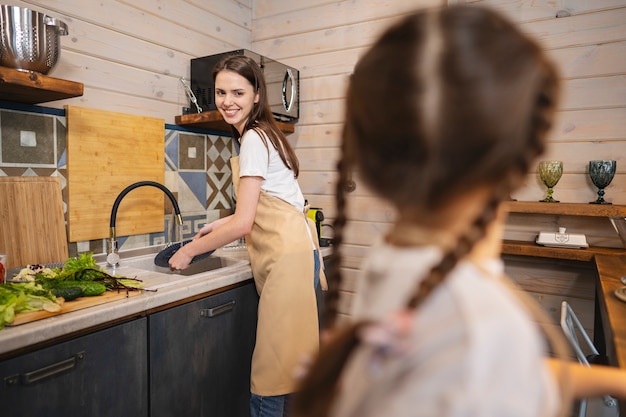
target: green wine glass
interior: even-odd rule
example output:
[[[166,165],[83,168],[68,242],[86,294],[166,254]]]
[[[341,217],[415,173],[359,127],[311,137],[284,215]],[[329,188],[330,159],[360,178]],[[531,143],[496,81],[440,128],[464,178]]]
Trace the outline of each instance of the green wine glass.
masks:
[[[539,164],[539,172],[540,178],[543,183],[547,188],[547,197],[539,201],[542,202],[557,203],[560,201],[553,199],[553,187],[557,184],[561,177],[563,173],[563,165],[562,161],[540,161]]]

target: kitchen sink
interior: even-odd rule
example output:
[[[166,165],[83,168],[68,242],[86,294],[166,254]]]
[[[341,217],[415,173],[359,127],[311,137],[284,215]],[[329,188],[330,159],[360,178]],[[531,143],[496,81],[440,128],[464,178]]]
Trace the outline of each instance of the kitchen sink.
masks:
[[[241,260],[227,257],[217,256],[210,256],[192,264],[187,269],[173,271],[166,267],[160,267],[154,264],[154,256],[149,255],[137,258],[123,259],[120,263],[121,266],[117,268],[126,267],[126,266],[143,270],[166,274],[188,276],[200,274],[235,265],[241,265],[246,263]]]
[[[103,268],[109,273],[120,276],[139,279],[144,282],[143,289],[152,290],[170,286],[179,285],[192,280],[201,279],[209,279],[241,266],[249,265],[249,261],[245,258],[234,256],[223,255],[224,251],[218,251],[210,256],[194,263],[184,270],[177,270],[173,271],[166,267],[160,267],[154,264],[155,253],[139,254],[121,255],[120,265],[114,268],[106,267],[104,261],[102,264]]]

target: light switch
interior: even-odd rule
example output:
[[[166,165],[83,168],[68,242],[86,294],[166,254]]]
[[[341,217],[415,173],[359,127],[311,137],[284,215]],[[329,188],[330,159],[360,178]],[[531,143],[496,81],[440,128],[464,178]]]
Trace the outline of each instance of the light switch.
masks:
[[[196,158],[197,152],[197,151],[196,147],[189,147],[188,150],[188,158]]]

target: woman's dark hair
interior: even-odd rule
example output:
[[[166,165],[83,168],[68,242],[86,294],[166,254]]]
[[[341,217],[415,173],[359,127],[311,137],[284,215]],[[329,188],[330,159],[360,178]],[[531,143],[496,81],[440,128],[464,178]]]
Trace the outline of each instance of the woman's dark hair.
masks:
[[[285,136],[278,126],[273,116],[269,103],[266,83],[262,71],[256,62],[252,58],[242,55],[229,55],[220,60],[214,67],[211,74],[214,83],[218,73],[225,70],[234,72],[245,78],[253,87],[255,92],[259,93],[259,102],[254,104],[252,111],[246,123],[244,130],[254,129],[258,131],[262,139],[265,141],[264,132],[274,147],[278,152],[284,164],[294,172],[294,176],[297,178],[299,174],[299,163],[296,155]],[[241,135],[234,126],[231,126],[233,137],[239,141]]]
[[[551,125],[558,92],[557,71],[547,60],[540,47],[499,14],[479,6],[453,6],[448,8],[416,12],[404,18],[385,32],[382,36],[357,63],[349,83],[338,180],[336,190],[337,213],[334,225],[334,251],[329,272],[329,286],[323,319],[327,328],[335,328],[342,277],[340,269],[344,226],[347,220],[345,206],[346,185],[354,167],[369,188],[399,209],[422,214],[424,224],[461,194],[481,188],[491,190],[484,208],[451,249],[446,249],[440,262],[426,274],[406,303],[407,308],[417,308],[486,234],[487,227],[494,219],[499,206],[521,182],[538,156],[544,151],[546,135]],[[337,382],[346,358],[359,342],[357,334],[362,322],[332,332],[339,335],[324,347],[293,401],[294,417],[326,417],[336,393]]]

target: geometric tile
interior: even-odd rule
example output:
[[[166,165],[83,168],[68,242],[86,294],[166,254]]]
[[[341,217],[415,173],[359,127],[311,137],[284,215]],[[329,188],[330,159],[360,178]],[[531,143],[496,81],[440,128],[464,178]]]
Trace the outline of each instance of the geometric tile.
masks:
[[[16,177],[22,176],[25,172],[30,170],[29,168],[25,167],[2,167],[2,171],[7,175],[5,176]]]
[[[207,188],[206,183],[207,185],[206,174],[203,172],[179,172],[180,177],[188,187],[188,188],[193,194],[199,202],[201,202],[203,207],[205,207]]]
[[[36,172],[32,169],[34,168],[29,168],[25,170],[22,175],[24,177],[34,177],[38,176]]]
[[[193,135],[180,133],[178,141],[179,145],[178,162],[179,169],[184,170],[192,170],[205,171],[205,162],[204,158],[206,137],[205,135]]]
[[[14,112],[3,112],[0,123],[0,127],[2,134],[2,149],[0,153],[4,165],[12,163],[19,164],[56,165],[54,139],[54,118],[49,116]]]
[[[207,209],[228,209],[232,208],[231,195],[231,188],[232,174],[230,173],[209,172],[207,175],[207,194],[206,205]]]
[[[58,160],[57,163],[57,167],[62,167],[66,165],[66,144],[67,130],[65,124],[65,117],[57,117],[55,126],[56,126],[55,138],[56,140],[56,152]]]
[[[32,169],[36,176],[43,177],[48,177],[52,176],[57,172],[56,168],[41,168],[33,167]]]
[[[209,172],[223,172],[225,169],[229,171],[228,162],[232,156],[232,152],[230,148],[230,143],[232,143],[232,138],[219,136],[209,136],[209,139],[207,153],[207,166]]]
[[[57,163],[57,168],[61,168],[66,166],[67,164],[67,153],[65,147],[61,153],[61,154]]]
[[[165,140],[165,162],[166,170],[174,171],[178,170],[179,158],[178,152],[179,146],[179,136],[177,131],[166,131]]]

